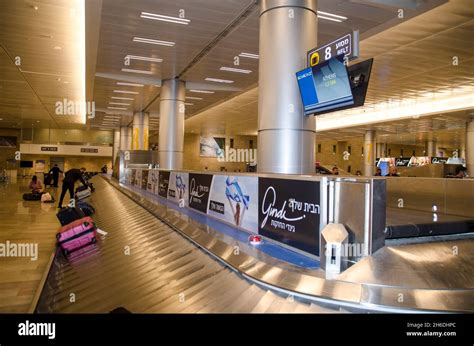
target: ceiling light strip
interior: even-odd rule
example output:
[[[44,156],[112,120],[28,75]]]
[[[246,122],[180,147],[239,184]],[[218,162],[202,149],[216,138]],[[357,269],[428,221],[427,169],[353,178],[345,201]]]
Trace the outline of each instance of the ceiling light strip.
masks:
[[[213,94],[215,93],[214,91],[204,90],[191,89],[190,92],[199,93],[209,94]]]
[[[140,18],[141,17],[142,18],[155,20],[168,22],[180,24],[187,25],[191,22],[190,21],[189,19],[168,16],[157,14],[145,12],[141,12]]]
[[[138,37],[134,37],[132,42],[136,42],[153,44],[167,46],[174,46],[175,44],[175,42],[166,41],[151,39]]]
[[[113,90],[113,92],[117,93],[132,94],[138,95],[139,93],[134,91],[118,90]]]
[[[119,85],[124,86],[141,87],[144,87],[144,84],[129,83],[125,82],[118,82],[115,84]]]
[[[150,75],[153,74],[153,71],[138,70],[134,69],[122,68],[121,71],[124,72],[135,73],[142,74],[146,74]]]
[[[250,53],[241,52],[239,55],[240,57],[249,58],[255,59],[259,59],[259,55]]]
[[[231,80],[220,79],[214,78],[210,78],[208,77],[204,79],[207,81],[220,83],[231,84],[235,82]]]
[[[239,73],[248,74],[252,72],[251,70],[235,68],[229,67],[224,67],[224,66],[220,68],[221,71],[225,71]]]
[[[131,60],[139,60],[143,61],[158,62],[158,63],[163,62],[163,59],[159,58],[150,57],[138,56],[132,55],[128,55],[124,58],[127,58]]]

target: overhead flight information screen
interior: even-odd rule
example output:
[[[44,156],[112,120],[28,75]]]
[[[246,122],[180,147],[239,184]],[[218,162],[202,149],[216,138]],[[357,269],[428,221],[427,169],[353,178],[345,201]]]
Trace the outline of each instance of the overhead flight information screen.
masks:
[[[353,105],[354,101],[348,76],[347,68],[344,63],[344,58],[342,54],[318,65],[303,70],[296,73],[298,83],[304,107],[305,115],[323,112],[341,107]]]

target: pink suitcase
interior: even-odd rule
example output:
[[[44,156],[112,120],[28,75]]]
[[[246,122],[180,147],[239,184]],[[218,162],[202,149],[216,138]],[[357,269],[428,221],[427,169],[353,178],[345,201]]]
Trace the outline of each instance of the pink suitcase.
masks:
[[[69,229],[59,233],[57,235],[58,244],[66,255],[76,250],[84,247],[88,245],[96,242],[96,230],[95,226],[93,222],[85,221],[81,223],[76,223]]]

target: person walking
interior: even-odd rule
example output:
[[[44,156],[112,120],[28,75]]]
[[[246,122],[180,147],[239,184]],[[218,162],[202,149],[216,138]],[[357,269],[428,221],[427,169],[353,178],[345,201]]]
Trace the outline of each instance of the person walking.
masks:
[[[53,183],[53,187],[58,187],[59,179],[59,174],[64,172],[58,167],[58,164],[54,164],[54,167],[51,168],[49,172],[49,173],[52,177]]]

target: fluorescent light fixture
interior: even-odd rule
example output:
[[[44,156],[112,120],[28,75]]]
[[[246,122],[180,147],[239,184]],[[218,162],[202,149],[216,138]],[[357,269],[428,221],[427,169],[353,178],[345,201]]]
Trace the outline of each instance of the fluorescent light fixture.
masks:
[[[134,69],[122,68],[121,71],[124,72],[137,73],[142,74],[146,74],[150,75],[153,74],[153,71],[138,70]]]
[[[109,104],[114,105],[129,106],[131,105],[127,103],[113,102],[109,102]]]
[[[142,87],[144,87],[144,85],[142,84],[131,83],[123,82],[118,82],[115,84],[123,86]]]
[[[317,13],[318,15],[321,14],[321,15],[331,17],[340,19],[345,20],[349,19],[348,18],[344,16],[337,15],[330,13],[322,11],[319,11],[318,9]]]
[[[187,99],[196,100],[203,100],[203,98],[197,97],[186,96],[185,98]]]
[[[124,58],[129,58],[131,60],[139,60],[143,61],[158,62],[158,63],[163,61],[163,59],[150,57],[136,56],[132,55],[128,55]]]
[[[134,37],[133,40],[133,42],[137,42],[144,43],[160,45],[167,46],[174,46],[175,44],[175,42],[166,41],[151,39],[138,37]]]
[[[141,17],[142,18],[168,22],[180,24],[187,25],[191,22],[189,21],[191,20],[182,18],[162,15],[145,12],[141,12],[140,18]]]
[[[140,93],[133,91],[119,90],[115,90],[112,92],[119,93],[130,94],[134,94],[136,95]]]
[[[334,18],[324,16],[320,15],[317,15],[318,18],[325,19],[330,21],[339,22],[339,23],[343,21],[342,20]]]
[[[108,109],[121,110],[127,110],[127,108],[117,107],[109,107],[111,106],[107,107]]]
[[[255,54],[242,52],[242,53],[239,54],[240,57],[250,58],[255,59],[259,59],[259,55]]]
[[[191,106],[195,105],[192,103],[183,103],[186,105]]]
[[[243,69],[228,67],[221,67],[220,70],[222,71],[226,71],[238,73],[248,74],[252,72],[251,70]]]
[[[199,93],[209,94],[213,94],[216,92],[212,91],[204,90],[191,89],[190,92]]]
[[[216,78],[208,78],[210,77],[204,79],[207,81],[221,83],[223,83],[230,84],[235,82],[231,80],[218,79]]]
[[[126,97],[119,97],[113,96],[110,98],[114,99],[123,100],[132,100],[132,101],[135,99]]]

